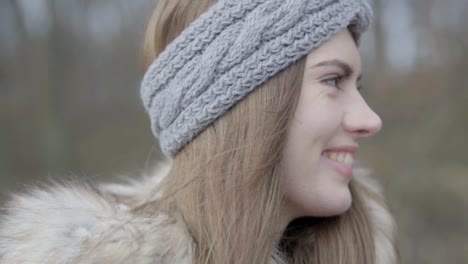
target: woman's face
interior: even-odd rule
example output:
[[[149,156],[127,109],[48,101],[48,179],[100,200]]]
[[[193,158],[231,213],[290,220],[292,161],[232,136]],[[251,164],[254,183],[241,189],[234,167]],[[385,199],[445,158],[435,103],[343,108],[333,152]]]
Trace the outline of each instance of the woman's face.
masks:
[[[328,41],[307,55],[302,86],[300,96],[293,120],[288,128],[288,134],[283,159],[283,163],[285,171],[285,213],[293,219],[302,216],[329,216],[341,214],[349,208],[352,200],[348,185],[352,177],[350,174],[353,154],[356,150],[358,138],[372,136],[382,128],[382,120],[367,104],[359,92],[358,87],[361,71],[361,59],[355,43],[349,31],[344,29]]]

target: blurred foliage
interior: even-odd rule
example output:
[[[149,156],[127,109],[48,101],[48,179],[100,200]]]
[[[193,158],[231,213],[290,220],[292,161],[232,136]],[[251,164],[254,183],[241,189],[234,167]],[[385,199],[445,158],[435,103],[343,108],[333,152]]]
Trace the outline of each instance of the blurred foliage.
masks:
[[[138,87],[142,74],[140,51],[145,25],[155,4],[152,0],[125,1],[121,0],[81,1],[33,0],[5,0],[0,2],[0,189],[2,193],[19,190],[23,185],[71,174],[107,181],[118,175],[141,175],[161,155],[157,142],[152,136],[146,114],[140,104]],[[384,186],[400,227],[404,263],[468,263],[468,164],[466,155],[468,127],[468,26],[468,2],[464,0],[440,1],[374,0],[375,19],[371,31],[364,36],[361,47],[364,63],[363,95],[371,106],[383,119],[383,130],[374,137],[361,142],[362,150],[358,157],[372,167]]]

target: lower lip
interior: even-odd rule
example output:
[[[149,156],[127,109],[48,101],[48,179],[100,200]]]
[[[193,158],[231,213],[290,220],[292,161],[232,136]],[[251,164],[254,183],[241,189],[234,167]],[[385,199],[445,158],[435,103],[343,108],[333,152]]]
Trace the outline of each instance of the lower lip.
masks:
[[[329,159],[326,157],[322,155],[321,157],[323,161],[330,165],[332,167],[338,172],[347,178],[351,179],[353,175],[352,167],[340,162]]]

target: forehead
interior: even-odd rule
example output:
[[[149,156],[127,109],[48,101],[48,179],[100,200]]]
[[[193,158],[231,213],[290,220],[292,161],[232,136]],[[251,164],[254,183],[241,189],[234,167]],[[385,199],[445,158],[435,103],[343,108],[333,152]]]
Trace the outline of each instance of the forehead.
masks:
[[[306,67],[315,65],[323,61],[328,60],[338,59],[343,61],[349,64],[353,69],[359,73],[362,67],[360,54],[355,42],[350,32],[346,28],[335,35],[316,49],[310,52],[307,56]]]

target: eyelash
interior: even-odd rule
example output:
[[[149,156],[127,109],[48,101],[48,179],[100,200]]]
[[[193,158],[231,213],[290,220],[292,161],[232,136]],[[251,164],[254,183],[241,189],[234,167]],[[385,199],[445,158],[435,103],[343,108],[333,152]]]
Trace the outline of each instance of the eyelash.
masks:
[[[337,85],[346,77],[343,75],[334,75],[334,76],[327,78],[321,81],[323,83],[329,86],[331,86],[340,90],[343,90]],[[357,90],[360,91],[363,89],[362,85],[358,85]],[[331,84],[328,82],[333,81],[337,83],[335,84]]]
[[[329,86],[336,88],[340,90],[342,90],[338,85],[342,80],[345,77],[342,75],[336,75],[329,77],[321,81],[323,83]],[[329,83],[331,82],[334,82],[334,84]]]

